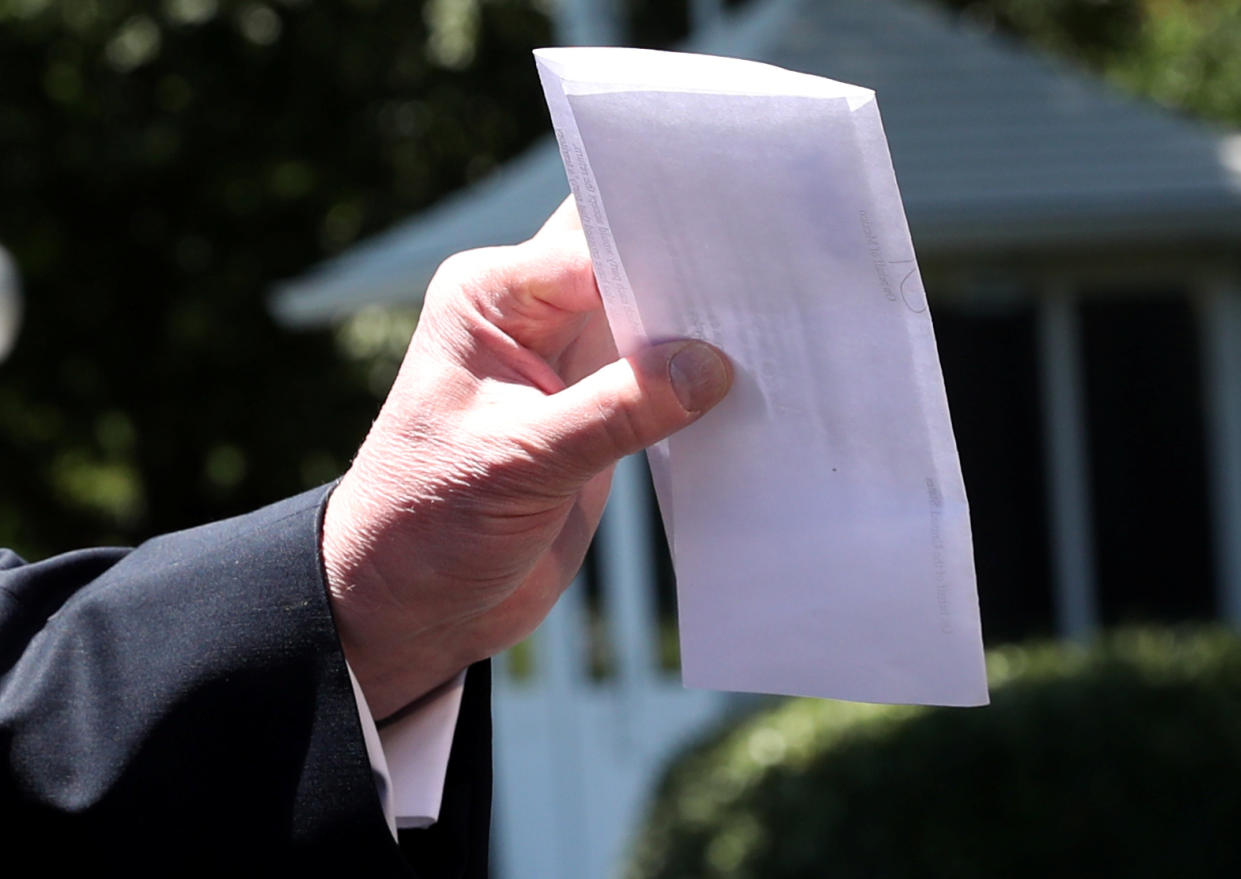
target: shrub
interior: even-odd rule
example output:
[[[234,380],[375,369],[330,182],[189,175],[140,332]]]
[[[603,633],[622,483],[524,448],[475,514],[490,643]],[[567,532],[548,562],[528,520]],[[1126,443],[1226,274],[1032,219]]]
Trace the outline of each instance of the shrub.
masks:
[[[1050,643],[991,652],[992,706],[970,710],[879,706],[812,700],[790,700],[722,729],[678,760],[666,775],[628,870],[629,879],[833,877],[996,877],[1065,875],[1186,876],[1241,876],[1241,638],[1219,630],[1159,631],[1146,629],[1113,633],[1090,648]]]

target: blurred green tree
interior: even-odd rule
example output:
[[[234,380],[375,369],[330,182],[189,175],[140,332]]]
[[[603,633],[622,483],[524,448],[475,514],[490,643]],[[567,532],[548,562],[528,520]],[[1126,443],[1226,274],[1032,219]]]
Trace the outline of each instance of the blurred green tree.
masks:
[[[532,0],[344,0],[327,4],[299,0],[0,0],[0,239],[21,266],[27,318],[12,358],[0,366],[0,542],[34,557],[80,544],[121,542],[249,509],[339,474],[374,414],[376,385],[358,351],[358,328],[338,346],[328,332],[289,334],[274,325],[264,309],[269,286],[456,189],[529,143],[546,125],[530,50],[550,40],[549,20]]]
[[[1241,0],[938,0],[979,25],[1013,35],[1094,72],[1128,92],[1155,100],[1174,110],[1232,125],[1241,125]]]

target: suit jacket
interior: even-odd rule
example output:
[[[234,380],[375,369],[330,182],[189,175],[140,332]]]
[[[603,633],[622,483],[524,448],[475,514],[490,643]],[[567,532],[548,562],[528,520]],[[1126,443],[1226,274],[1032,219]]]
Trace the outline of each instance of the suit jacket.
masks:
[[[485,663],[470,669],[450,759],[440,822],[432,829],[403,834],[401,854],[384,821],[326,592],[318,546],[326,487],[238,518],[150,540],[134,550],[104,549],[75,552],[32,565],[0,549],[0,832],[7,865],[20,864],[22,852],[36,855],[42,872],[60,876],[70,869],[115,867],[128,875],[239,872],[243,875],[339,875],[485,878],[491,788],[489,669]]]

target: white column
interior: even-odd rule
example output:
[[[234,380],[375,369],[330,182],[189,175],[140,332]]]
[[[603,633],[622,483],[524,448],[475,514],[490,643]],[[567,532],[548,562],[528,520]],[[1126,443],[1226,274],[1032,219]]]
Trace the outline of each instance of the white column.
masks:
[[[653,590],[657,574],[651,530],[652,502],[647,472],[640,454],[621,459],[615,470],[610,498],[598,535],[602,602],[608,630],[616,650],[618,677],[622,689],[633,693],[657,675],[658,616]]]
[[[550,750],[552,774],[543,780],[554,791],[552,809],[555,819],[550,825],[548,835],[537,844],[554,845],[558,873],[547,879],[574,879],[581,876],[589,858],[586,833],[589,798],[583,782],[582,695],[586,687],[586,656],[585,645],[586,617],[583,583],[576,579],[558,601],[539,629],[535,642],[537,649],[536,679],[545,696],[549,735],[546,746]]]
[[[1097,625],[1097,610],[1089,464],[1087,448],[1080,333],[1076,303],[1066,283],[1049,283],[1038,299],[1038,335],[1042,393],[1042,412],[1047,477],[1056,627],[1059,635],[1078,638],[1089,635]]]
[[[1234,625],[1241,625],[1241,280],[1218,278],[1207,283],[1199,296],[1198,309],[1202,345],[1204,393],[1207,413],[1208,480],[1212,504],[1216,571],[1220,615]]]

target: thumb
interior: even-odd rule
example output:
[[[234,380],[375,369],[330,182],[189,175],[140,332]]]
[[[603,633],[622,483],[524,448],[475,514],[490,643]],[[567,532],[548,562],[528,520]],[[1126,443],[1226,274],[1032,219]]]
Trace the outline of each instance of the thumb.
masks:
[[[658,344],[607,365],[573,385],[547,398],[547,408],[541,410],[539,430],[550,450],[562,464],[583,479],[589,478],[624,457],[663,439],[691,423],[723,399],[732,384],[733,371],[726,357],[712,346],[700,341],[677,341]]]

